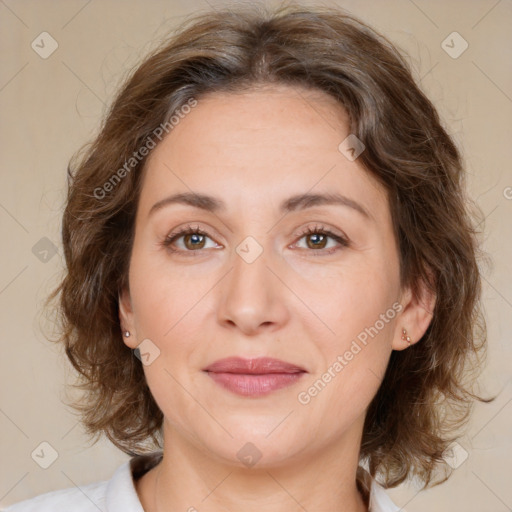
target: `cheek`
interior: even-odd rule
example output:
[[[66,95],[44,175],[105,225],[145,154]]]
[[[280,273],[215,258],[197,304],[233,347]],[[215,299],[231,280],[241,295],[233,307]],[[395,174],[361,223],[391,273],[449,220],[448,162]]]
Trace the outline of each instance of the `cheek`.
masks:
[[[378,260],[369,258],[365,263],[361,259],[357,265],[342,269],[329,282],[336,282],[335,286],[330,285],[329,292],[321,295],[316,288],[316,308],[323,321],[322,328],[311,328],[318,333],[317,346],[322,364],[308,383],[300,403],[310,403],[315,408],[319,407],[319,414],[326,415],[334,419],[337,415],[355,417],[361,415],[377,391],[386,369],[392,349],[392,343],[397,315],[401,305],[396,301],[399,289],[398,276],[398,266],[393,264],[393,260],[388,258],[389,266],[382,259]],[[331,332],[327,334],[323,324],[327,325]]]
[[[176,381],[187,386],[199,364],[193,357],[199,343],[192,340],[202,340],[201,331],[204,331],[204,317],[207,313],[204,309],[206,302],[203,297],[211,286],[200,278],[186,275],[182,272],[174,271],[168,263],[163,267],[161,263],[162,258],[156,258],[147,252],[133,253],[130,269],[130,286],[138,344],[147,339],[156,345],[158,356],[152,363],[144,368],[149,387],[158,403],[179,400],[183,390]]]
[[[138,337],[144,336],[164,343],[176,333],[185,328],[187,324],[195,313],[193,310],[195,305],[199,302],[204,291],[201,284],[189,279],[172,268],[161,255],[156,256],[148,252],[134,251],[130,267],[130,288]]]
[[[396,313],[390,298],[385,294],[379,296],[375,294],[370,298],[364,295],[360,296],[352,294],[338,299],[336,306],[331,306],[329,321],[335,334],[330,336],[324,336],[325,343],[323,345],[324,363],[332,372],[342,375],[343,387],[356,390],[361,387],[365,387],[364,383],[367,378],[376,379],[383,375],[392,349],[392,341],[395,329]]]
[[[355,257],[345,265],[335,267],[327,274],[315,279],[302,273],[302,284],[297,288],[297,292],[312,306],[311,308],[331,331],[333,344],[337,345],[340,340],[347,340],[357,336],[361,332],[373,325],[391,308],[399,294],[398,272],[390,258],[387,266],[382,259]],[[385,319],[385,327],[379,322],[379,330],[389,331],[389,321],[396,316],[395,311],[391,310]]]
[[[303,413],[312,417],[322,418],[324,423],[330,425],[329,430],[333,438],[363,415],[378,389],[386,370],[392,348],[391,343],[394,320],[389,317],[387,323],[379,319],[380,308],[370,309],[366,307],[364,311],[352,310],[346,321],[340,320],[337,325],[336,335],[324,339],[321,359],[323,363],[300,390],[297,399],[303,409]]]

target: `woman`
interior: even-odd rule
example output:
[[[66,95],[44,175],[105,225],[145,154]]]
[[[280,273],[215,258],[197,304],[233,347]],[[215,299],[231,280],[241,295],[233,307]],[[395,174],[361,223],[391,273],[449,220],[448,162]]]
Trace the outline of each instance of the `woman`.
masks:
[[[342,11],[324,8],[312,10],[291,5],[272,12],[247,7],[210,13],[193,19],[138,67],[119,93],[94,144],[70,170],[69,192],[63,220],[63,242],[68,272],[52,298],[59,297],[66,354],[81,377],[84,398],[77,406],[90,435],[104,434],[132,458],[107,482],[49,493],[15,505],[7,510],[210,511],[228,510],[385,512],[398,510],[384,491],[415,475],[429,486],[447,478],[443,457],[476,398],[466,378],[485,348],[485,327],[479,307],[480,279],[477,263],[478,250],[459,152],[441,125],[436,110],[415,83],[405,61],[387,40]]]

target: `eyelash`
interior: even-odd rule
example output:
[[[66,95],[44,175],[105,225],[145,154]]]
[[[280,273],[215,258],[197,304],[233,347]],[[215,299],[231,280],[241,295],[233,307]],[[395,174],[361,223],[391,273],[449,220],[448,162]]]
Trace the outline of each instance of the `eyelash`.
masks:
[[[208,233],[199,228],[188,225],[168,235],[165,239],[162,245],[175,253],[181,252],[191,256],[196,256],[189,253],[202,252],[200,249],[195,251],[176,249],[172,248],[171,245],[174,241],[187,234],[196,234],[206,236],[211,239]],[[301,232],[299,236],[298,241],[308,235],[317,234],[323,235],[334,240],[339,243],[341,247],[348,247],[349,243],[347,239],[334,233],[325,227],[317,225],[313,227],[310,226]],[[320,252],[321,254],[314,256],[322,256],[332,254],[341,248],[339,247],[329,249],[309,250],[309,252]]]

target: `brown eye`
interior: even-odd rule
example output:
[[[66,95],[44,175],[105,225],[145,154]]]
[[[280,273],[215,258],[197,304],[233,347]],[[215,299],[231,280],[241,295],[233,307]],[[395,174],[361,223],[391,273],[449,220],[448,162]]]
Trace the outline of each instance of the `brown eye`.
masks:
[[[300,236],[300,240],[306,239],[306,249],[311,249],[313,250],[308,252],[315,252],[331,254],[339,249],[340,246],[345,247],[349,246],[348,240],[336,234],[325,228],[316,226],[307,228]],[[330,239],[338,243],[338,247],[335,246],[327,248],[329,241]]]
[[[168,235],[162,244],[174,252],[180,252],[184,253],[197,252],[202,249],[206,248],[206,240],[211,239],[206,232],[198,228],[193,228],[189,226]],[[177,248],[173,247],[178,240],[183,239],[183,246]]]
[[[308,239],[308,247],[314,249],[321,248],[321,249],[325,248],[326,243],[329,237],[327,235],[320,233],[315,233],[308,235],[304,238]]]
[[[192,250],[204,248],[205,235],[197,233],[190,233],[183,235],[184,244],[187,248]]]

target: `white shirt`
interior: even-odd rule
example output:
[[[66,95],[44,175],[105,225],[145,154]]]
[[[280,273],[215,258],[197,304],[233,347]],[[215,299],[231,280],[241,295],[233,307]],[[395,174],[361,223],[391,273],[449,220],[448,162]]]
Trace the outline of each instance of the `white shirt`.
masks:
[[[144,512],[136,491],[134,481],[141,476],[159,462],[161,458],[161,452],[155,452],[151,454],[135,457],[118,468],[110,480],[95,483],[80,487],[69,488],[46,493],[13,505],[7,508],[4,512]],[[394,504],[384,490],[368,473],[365,472],[365,484],[370,486],[369,512],[398,512],[402,510]]]

